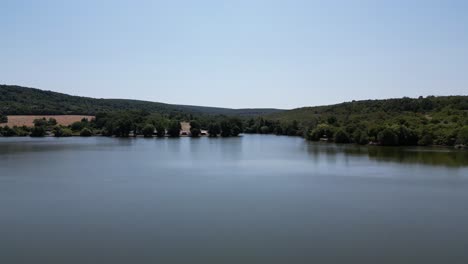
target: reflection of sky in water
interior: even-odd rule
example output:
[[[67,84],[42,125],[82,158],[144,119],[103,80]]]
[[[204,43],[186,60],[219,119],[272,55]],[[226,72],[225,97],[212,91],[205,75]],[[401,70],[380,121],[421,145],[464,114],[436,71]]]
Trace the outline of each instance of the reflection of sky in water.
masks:
[[[102,263],[383,263],[399,263],[413,255],[411,263],[446,263],[453,256],[463,263],[468,263],[468,255],[464,246],[468,243],[468,212],[465,207],[468,196],[468,167],[465,162],[467,153],[447,149],[387,148],[311,143],[295,137],[250,135],[238,138],[123,139],[98,137],[90,138],[0,138],[0,249],[0,263],[89,263],[97,259]]]

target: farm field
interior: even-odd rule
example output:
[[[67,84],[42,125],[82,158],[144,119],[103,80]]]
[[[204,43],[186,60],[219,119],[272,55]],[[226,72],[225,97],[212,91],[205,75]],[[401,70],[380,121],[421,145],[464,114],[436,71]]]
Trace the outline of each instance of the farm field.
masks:
[[[90,120],[94,118],[94,116],[82,115],[9,115],[8,118],[8,123],[0,124],[0,126],[4,126],[8,125],[9,127],[18,126],[34,126],[33,121],[36,119],[47,118],[45,119],[53,118],[57,120],[57,124],[67,126],[77,121],[81,121],[84,117]]]

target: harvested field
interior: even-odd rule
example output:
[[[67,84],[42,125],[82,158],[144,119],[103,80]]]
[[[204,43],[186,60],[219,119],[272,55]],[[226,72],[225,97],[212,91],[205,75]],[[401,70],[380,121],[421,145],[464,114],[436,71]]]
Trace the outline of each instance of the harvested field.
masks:
[[[73,123],[73,122],[80,121],[84,118],[86,118],[90,120],[94,118],[94,116],[78,115],[33,115],[35,116],[29,115],[10,115],[12,116],[8,116],[8,123],[4,123],[0,124],[0,126],[5,126],[7,125],[11,127],[16,126],[33,126],[33,121],[36,119],[46,118],[47,119],[52,118],[56,119],[58,124],[62,125],[67,126]]]

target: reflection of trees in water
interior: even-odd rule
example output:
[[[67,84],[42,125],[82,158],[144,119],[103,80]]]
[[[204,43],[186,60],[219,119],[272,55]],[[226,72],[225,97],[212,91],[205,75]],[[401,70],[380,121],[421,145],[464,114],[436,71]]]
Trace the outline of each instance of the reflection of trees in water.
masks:
[[[369,147],[369,157],[378,161],[385,161],[407,163],[417,163],[433,165],[456,167],[464,166],[468,166],[468,152],[464,151],[430,149],[420,148],[403,148],[399,147],[395,148],[375,147]]]
[[[468,166],[468,152],[462,150],[460,151],[444,148],[414,147],[391,147],[371,146],[339,145],[327,143],[309,143],[308,152],[313,159],[317,160],[322,156],[326,156],[329,160],[329,156],[338,157],[342,155],[349,157],[367,156],[371,160],[375,160],[381,162],[395,162],[409,164],[421,164],[442,166],[457,167]]]

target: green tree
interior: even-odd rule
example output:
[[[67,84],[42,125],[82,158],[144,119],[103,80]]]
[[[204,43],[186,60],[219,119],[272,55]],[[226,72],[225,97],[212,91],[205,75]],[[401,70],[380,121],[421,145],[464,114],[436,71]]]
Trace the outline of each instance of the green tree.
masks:
[[[310,131],[307,135],[307,139],[315,141],[321,140],[319,139],[324,138],[330,139],[333,138],[334,133],[334,129],[328,124],[319,124],[316,128]]]
[[[157,137],[164,137],[166,135],[166,131],[164,126],[162,122],[157,122],[155,126],[155,128],[157,132]]]
[[[147,124],[143,127],[142,132],[143,136],[146,137],[152,137],[154,133],[155,129],[155,127],[151,124]]]
[[[234,125],[231,129],[231,136],[239,136],[240,132],[241,134],[241,129],[236,125]]]
[[[199,136],[201,133],[201,124],[197,121],[191,121],[190,124],[190,133],[192,137],[199,137]]]
[[[26,127],[25,126],[21,127],[14,126],[13,129],[16,135],[16,136],[23,137],[28,136],[29,134],[29,129]]]
[[[180,122],[176,120],[170,122],[168,127],[168,131],[167,131],[169,136],[172,137],[178,137],[180,136],[181,126]]]
[[[125,115],[120,117],[117,120],[113,125],[113,134],[119,137],[128,137],[130,133],[134,127],[134,123],[132,119],[129,116]]]
[[[45,126],[35,126],[31,129],[31,133],[30,136],[33,137],[41,137],[45,136],[46,132],[45,128],[43,127]]]
[[[201,133],[201,130],[198,128],[191,128],[190,131],[191,136],[194,137],[199,137]]]
[[[72,130],[68,128],[66,128],[59,126],[55,126],[52,131],[55,137],[71,137],[73,134]]]
[[[418,139],[418,137],[415,131],[410,129],[404,125],[400,125],[396,130],[398,131],[397,136],[398,134],[398,141],[400,145],[417,145]]]
[[[81,131],[84,127],[85,129],[86,124],[84,122],[78,121],[77,122],[73,122],[70,127],[71,127],[72,132],[73,131]]]
[[[338,129],[335,134],[334,137],[334,142],[337,143],[350,143],[350,138],[348,134],[342,129]]]
[[[8,121],[8,116],[0,113],[0,123],[7,123]]]
[[[433,140],[432,135],[428,134],[424,134],[426,135],[423,135],[421,139],[418,141],[418,145],[424,146],[428,146],[433,144]]]
[[[92,130],[86,127],[84,128],[80,131],[80,136],[85,137],[89,137],[93,135],[93,134]]]
[[[54,118],[49,118],[48,122],[47,120],[47,125],[49,126],[53,126],[57,125],[57,120]]]
[[[223,137],[227,137],[231,136],[231,123],[227,120],[222,120],[220,124],[221,132],[221,136]]]
[[[44,118],[40,118],[42,119],[35,119],[33,122],[33,123],[35,127],[46,127],[48,124],[47,120]]]
[[[208,127],[208,133],[210,137],[216,137],[221,133],[221,129],[218,123],[214,122],[212,122]]]
[[[457,144],[468,145],[468,126],[463,126],[459,131],[457,135],[457,140],[456,142]]]
[[[1,131],[1,135],[5,137],[9,137],[16,136],[16,134],[15,130],[9,127],[10,126],[5,126]]]
[[[381,145],[386,146],[395,146],[399,144],[398,140],[398,136],[394,131],[394,130],[390,128],[386,128],[380,132],[379,133],[377,137],[378,140]]]
[[[260,133],[262,134],[266,134],[270,133],[270,128],[267,126],[261,126],[260,129]]]

